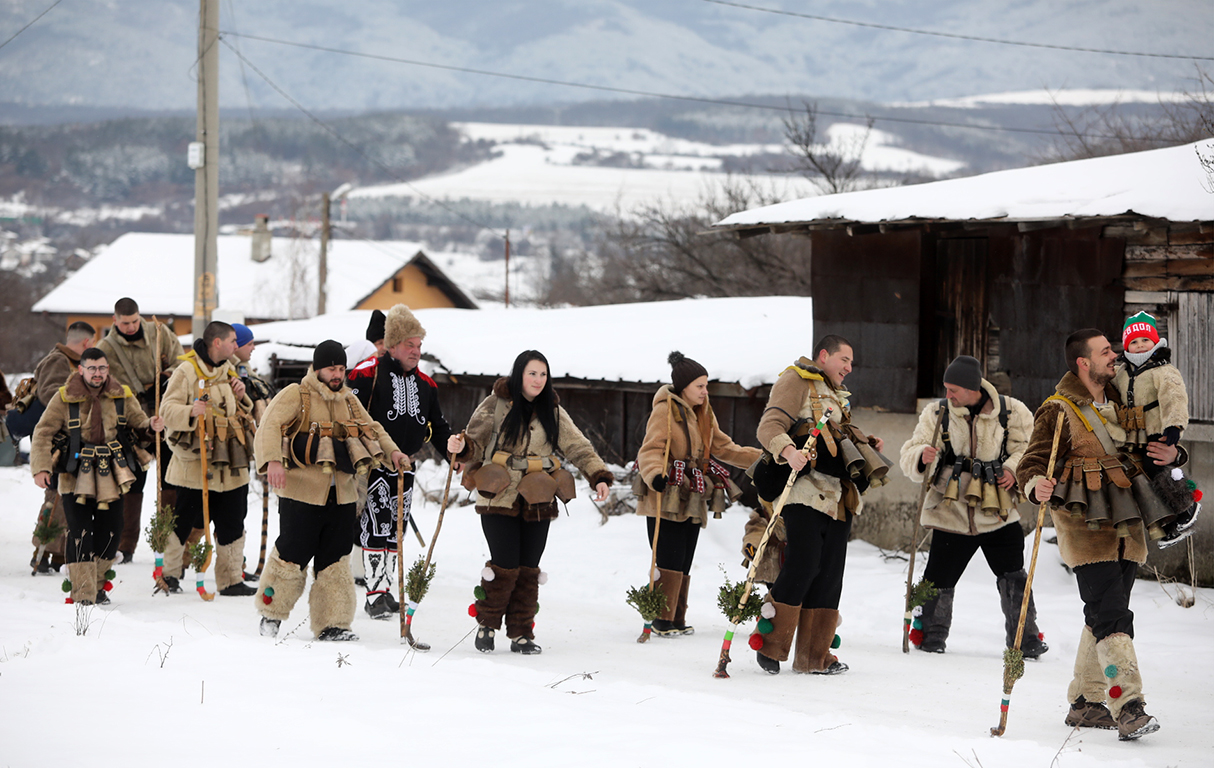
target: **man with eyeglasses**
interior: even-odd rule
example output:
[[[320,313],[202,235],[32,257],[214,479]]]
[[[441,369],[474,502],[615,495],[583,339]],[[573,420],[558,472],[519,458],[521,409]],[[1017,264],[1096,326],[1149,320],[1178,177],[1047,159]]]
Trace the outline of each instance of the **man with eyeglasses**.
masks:
[[[30,468],[37,486],[46,490],[56,482],[63,501],[68,531],[67,556],[69,603],[109,605],[112,571],[122,524],[121,497],[135,479],[133,468],[151,457],[140,446],[151,442],[152,433],[163,430],[163,421],[158,417],[150,418],[143,412],[130,389],[113,380],[105,353],[93,347],[82,352],[77,369],[52,399],[33,433]]]

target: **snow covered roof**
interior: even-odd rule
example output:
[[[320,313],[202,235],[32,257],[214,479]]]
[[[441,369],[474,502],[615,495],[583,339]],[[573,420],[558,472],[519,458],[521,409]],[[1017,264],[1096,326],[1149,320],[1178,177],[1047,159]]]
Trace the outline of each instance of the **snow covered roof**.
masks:
[[[33,311],[109,315],[117,298],[132,296],[144,315],[189,316],[193,312],[194,238],[192,234],[126,233],[98,253],[79,270],[35,304]],[[318,242],[306,239],[272,237],[270,258],[260,263],[251,259],[251,239],[244,235],[219,235],[218,240],[219,308],[237,310],[252,319],[282,319],[305,316],[315,311]],[[351,309],[423,251],[420,243],[392,241],[332,240],[329,244],[327,305],[337,309]],[[476,256],[460,254],[464,260],[477,260]]]
[[[739,384],[746,389],[774,382],[778,373],[802,355],[809,355],[812,345],[812,300],[807,297],[750,297],[703,299],[552,309],[516,308],[489,308],[474,312],[450,309],[425,309],[415,312],[427,332],[423,352],[436,358],[439,366],[423,363],[425,370],[444,370],[456,375],[507,375],[517,354],[527,348],[538,348],[549,360],[554,378],[656,383],[670,380],[669,352],[677,349],[705,366],[712,380]],[[330,337],[350,346],[363,341],[370,312],[351,311],[302,320],[259,324],[253,328],[258,344],[253,363],[263,371],[270,351],[288,359],[311,360],[311,347]],[[802,330],[797,335],[779,331],[779,321],[793,319]]]
[[[826,223],[873,223],[918,220],[989,220],[1006,221],[1051,220],[1078,217],[1108,217],[1132,214],[1175,221],[1208,221],[1214,219],[1214,181],[1201,163],[1201,158],[1214,159],[1214,138],[1191,144],[1156,150],[988,173],[976,176],[921,184],[807,198],[735,213],[715,226],[734,229],[817,222]]]

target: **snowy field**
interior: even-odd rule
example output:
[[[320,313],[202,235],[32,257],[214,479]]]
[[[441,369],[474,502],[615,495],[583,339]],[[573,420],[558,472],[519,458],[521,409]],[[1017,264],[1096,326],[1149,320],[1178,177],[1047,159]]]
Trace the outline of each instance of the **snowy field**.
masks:
[[[76,608],[64,605],[58,577],[29,576],[29,534],[40,497],[25,468],[0,469],[0,702],[0,766],[34,766],[93,748],[127,766],[154,766],[188,752],[254,765],[320,765],[382,760],[418,765],[521,766],[761,765],[798,755],[812,765],[1037,768],[1208,766],[1214,743],[1208,721],[1214,680],[1214,591],[1201,590],[1195,608],[1179,609],[1154,582],[1138,582],[1133,604],[1150,711],[1160,719],[1163,730],[1136,743],[1119,743],[1112,731],[1073,733],[1061,723],[1082,612],[1072,580],[1060,566],[1056,547],[1044,545],[1037,580],[1040,622],[1053,649],[1018,681],[1004,738],[988,736],[999,717],[1002,627],[993,580],[978,557],[958,587],[954,630],[945,656],[899,652],[905,562],[885,562],[876,548],[853,542],[843,598],[840,657],[852,670],[836,678],[760,672],[740,630],[728,681],[711,677],[726,624],[715,605],[721,563],[733,579],[743,575],[738,548],[745,513],[736,507],[702,533],[691,586],[692,637],[636,644],[642,621],[622,600],[628,585],[640,585],[649,561],[642,523],[637,517],[614,518],[603,526],[585,490],[551,529],[535,634],[545,653],[528,659],[502,650],[486,656],[473,650],[467,606],[488,551],[470,506],[449,509],[436,552],[438,575],[415,620],[415,634],[435,647],[424,655],[400,646],[397,623],[355,619],[360,642],[329,645],[311,641],[302,600],[276,640],[259,637],[252,599],[150,596],[152,557],[143,543],[133,564],[119,567],[112,607],[92,609],[87,635],[75,635]],[[440,493],[444,470],[430,463],[420,467],[419,485]],[[438,505],[422,502],[415,508],[423,534],[434,531]],[[261,500],[251,491],[248,530],[256,531]],[[245,550],[252,570],[259,544],[251,534]],[[412,536],[404,548],[410,562],[420,551]]]

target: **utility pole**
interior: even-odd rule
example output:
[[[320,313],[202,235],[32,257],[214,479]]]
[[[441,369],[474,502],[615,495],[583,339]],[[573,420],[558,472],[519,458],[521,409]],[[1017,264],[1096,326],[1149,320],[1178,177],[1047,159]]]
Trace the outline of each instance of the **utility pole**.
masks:
[[[330,235],[330,213],[331,201],[329,192],[324,192],[322,196],[322,207],[318,283],[318,303],[317,314],[322,315],[326,313],[327,258],[327,252]]]
[[[195,259],[194,304],[192,330],[195,337],[200,339],[218,303],[218,274],[217,251],[219,143],[218,86],[218,50],[219,0],[200,0],[198,43],[198,75],[196,143],[202,145],[202,154],[196,163],[190,163],[195,169]]]

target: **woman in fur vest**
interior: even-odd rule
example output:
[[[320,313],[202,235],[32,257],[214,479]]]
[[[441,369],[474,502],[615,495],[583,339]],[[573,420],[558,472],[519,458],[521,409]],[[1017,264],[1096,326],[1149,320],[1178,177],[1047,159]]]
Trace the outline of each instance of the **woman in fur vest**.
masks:
[[[702,365],[676,351],[667,357],[672,369],[671,384],[662,386],[655,395],[652,409],[637,460],[639,475],[644,484],[639,495],[637,513],[647,518],[648,541],[653,548],[658,514],[662,522],[657,534],[656,564],[658,572],[656,584],[666,597],[664,612],[653,622],[652,631],[659,636],[670,637],[693,634],[694,628],[685,622],[691,569],[700,528],[707,526],[710,508],[716,517],[741,494],[720,462],[745,469],[762,455],[759,448],[739,446],[720,429],[708,399],[708,373]]]
[[[492,557],[483,571],[475,606],[478,629],[474,646],[482,652],[494,651],[494,634],[505,620],[512,653],[537,654],[543,649],[534,642],[533,619],[538,607],[538,588],[546,576],[538,569],[551,522],[558,514],[557,500],[568,502],[574,495],[573,476],[562,464],[571,463],[583,473],[597,492],[596,501],[605,501],[613,477],[588,440],[573,423],[552,388],[547,359],[539,351],[526,350],[516,358],[510,377],[499,379],[471,417],[464,434],[450,436],[447,447],[459,466],[466,464],[463,485],[478,492],[476,507]]]

